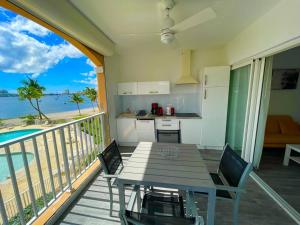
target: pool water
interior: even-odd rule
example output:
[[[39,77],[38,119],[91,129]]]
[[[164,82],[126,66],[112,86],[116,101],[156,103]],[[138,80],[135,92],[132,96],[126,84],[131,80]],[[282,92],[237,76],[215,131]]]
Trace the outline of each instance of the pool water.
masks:
[[[10,175],[10,174],[7,162],[6,154],[0,154],[0,182],[3,181],[5,181]],[[23,159],[22,157],[22,153],[18,152],[19,153],[11,153],[11,155],[15,171],[17,172],[19,170],[24,167]],[[28,162],[29,163],[33,160],[34,156],[34,154],[30,153],[27,152],[26,154]]]
[[[23,136],[31,134],[42,130],[40,129],[26,129],[22,130],[19,130],[6,132],[0,133],[0,143],[3,142],[7,141]]]

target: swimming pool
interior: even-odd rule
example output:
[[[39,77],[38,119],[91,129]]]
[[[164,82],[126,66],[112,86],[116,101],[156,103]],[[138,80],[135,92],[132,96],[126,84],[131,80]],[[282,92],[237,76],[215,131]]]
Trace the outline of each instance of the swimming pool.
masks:
[[[3,142],[7,141],[23,136],[31,134],[42,130],[43,129],[25,129],[23,130],[18,130],[6,132],[0,133],[0,143]]]
[[[0,182],[6,180],[10,175],[6,157],[6,154],[0,154]],[[23,163],[22,153],[18,152],[19,153],[11,153],[13,163],[15,171],[17,172],[19,170],[24,167],[24,161]],[[30,153],[27,152],[26,154],[28,162],[29,163],[33,160],[34,156],[34,154]]]

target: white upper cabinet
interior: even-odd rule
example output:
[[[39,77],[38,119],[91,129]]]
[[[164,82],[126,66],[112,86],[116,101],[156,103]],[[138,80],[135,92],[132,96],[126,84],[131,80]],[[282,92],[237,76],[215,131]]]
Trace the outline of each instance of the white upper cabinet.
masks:
[[[137,89],[138,85],[137,82],[128,82],[124,83],[118,83],[118,95],[137,95],[138,93]]]
[[[228,66],[218,66],[214,67],[207,67],[204,69],[203,80],[202,78],[203,87],[212,87],[229,86],[229,81],[230,75],[229,77],[230,71],[230,67]]]
[[[153,82],[138,82],[138,94],[141,95],[152,95],[165,94],[169,94],[170,92],[170,82],[168,81],[157,81]]]

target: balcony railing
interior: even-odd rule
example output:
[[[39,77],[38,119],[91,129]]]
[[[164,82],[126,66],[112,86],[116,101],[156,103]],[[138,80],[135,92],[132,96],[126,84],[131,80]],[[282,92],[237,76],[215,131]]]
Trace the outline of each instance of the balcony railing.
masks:
[[[6,158],[9,171],[9,176],[4,184],[0,184],[0,210],[0,224],[8,224],[16,222],[23,225],[35,221],[44,210],[46,209],[63,193],[67,191],[72,191],[72,184],[95,162],[97,153],[104,148],[104,113],[98,113],[98,114],[64,124],[5,142],[0,144],[0,153],[4,152]],[[22,155],[23,169],[20,169],[14,160],[15,152]],[[28,159],[28,154],[33,154],[34,158]]]

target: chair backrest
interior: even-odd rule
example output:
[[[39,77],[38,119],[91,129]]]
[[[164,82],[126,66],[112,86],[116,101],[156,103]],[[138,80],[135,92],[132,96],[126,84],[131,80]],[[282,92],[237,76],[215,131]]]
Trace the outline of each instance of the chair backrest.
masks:
[[[192,217],[187,218],[185,217],[175,217],[169,216],[155,215],[151,215],[144,213],[133,212],[131,211],[126,210],[125,213],[125,218],[128,225],[152,225],[156,224],[165,225],[200,225],[200,221],[197,221],[196,218]]]
[[[102,152],[98,155],[99,160],[100,160],[103,167],[105,173],[108,174],[115,174],[118,168],[122,162],[122,158],[117,145],[116,141],[114,140],[115,141],[111,142],[109,146]]]
[[[231,147],[227,144],[226,144],[224,148],[224,151],[222,156],[221,159],[219,167],[219,172],[221,172],[227,181],[230,186],[239,187],[237,186],[242,186],[246,179],[244,179],[248,176],[252,169],[252,165],[243,160],[237,153],[233,151]]]

